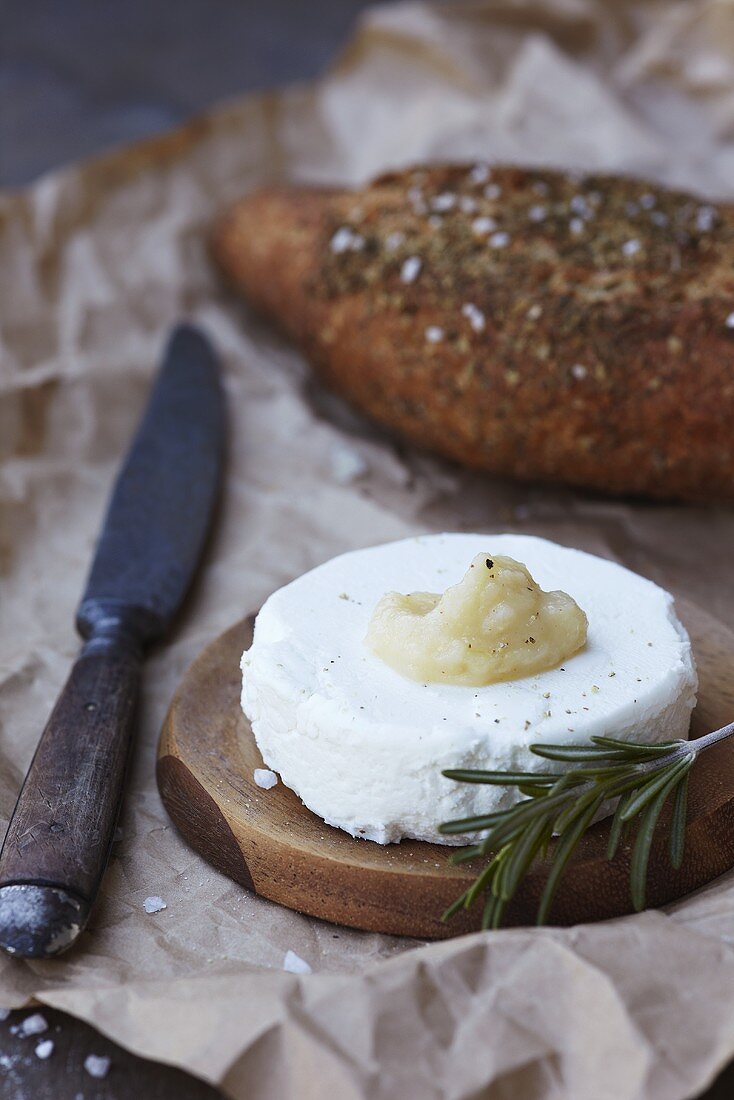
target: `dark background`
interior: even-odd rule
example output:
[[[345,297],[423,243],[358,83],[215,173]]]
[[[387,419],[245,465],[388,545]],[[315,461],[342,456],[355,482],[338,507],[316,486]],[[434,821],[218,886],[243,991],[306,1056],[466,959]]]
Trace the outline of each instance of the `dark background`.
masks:
[[[18,187],[57,165],[170,128],[219,100],[246,91],[310,78],[324,70],[347,37],[360,11],[369,6],[366,0],[0,0],[0,186]]]
[[[244,91],[312,78],[326,67],[347,37],[366,0],[0,0],[0,187],[18,187],[58,165],[168,129],[219,100]],[[5,1100],[175,1100],[208,1100],[219,1094],[177,1072],[130,1056],[83,1024],[57,1012],[44,1011],[56,1049],[50,1060],[41,1063],[32,1052],[38,1040],[15,1037],[10,1029],[29,1012],[15,1013],[0,1025],[0,1096]],[[108,1079],[94,1082],[82,1068],[89,1053],[110,1055],[113,1064]],[[734,1095],[734,1073],[730,1068],[706,1094],[706,1100],[730,1100]]]

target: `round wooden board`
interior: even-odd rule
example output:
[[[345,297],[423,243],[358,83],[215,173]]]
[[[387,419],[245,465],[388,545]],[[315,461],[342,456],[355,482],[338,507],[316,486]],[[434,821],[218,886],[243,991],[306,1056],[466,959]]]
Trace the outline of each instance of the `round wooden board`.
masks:
[[[253,771],[264,764],[240,707],[240,656],[251,640],[252,618],[223,633],[190,667],[173,699],[160,739],[157,782],[166,808],[185,839],[221,872],[262,896],[312,916],[365,930],[424,938],[442,938],[478,928],[481,906],[458,915],[446,926],[439,915],[476,875],[471,863],[456,867],[450,863],[451,847],[410,841],[384,846],[354,838],[324,823],[281,783],[267,791],[254,785]],[[677,873],[669,865],[664,835],[668,818],[664,817],[650,859],[648,899],[651,906],[669,902],[708,882],[734,864],[734,741],[718,744],[702,756],[691,774],[685,860]],[[585,836],[567,870],[553,906],[552,922],[566,924],[619,916],[630,912],[628,843],[611,863],[605,859],[608,824],[602,821]],[[691,634],[700,677],[699,702],[694,715],[691,737],[722,726],[734,716],[734,633],[696,607],[681,602],[678,609]],[[547,870],[541,865],[532,870],[507,915],[506,924],[532,924]]]

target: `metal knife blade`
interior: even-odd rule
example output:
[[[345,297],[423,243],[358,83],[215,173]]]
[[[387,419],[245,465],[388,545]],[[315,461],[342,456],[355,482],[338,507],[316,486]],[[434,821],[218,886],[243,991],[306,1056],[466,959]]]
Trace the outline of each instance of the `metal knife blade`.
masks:
[[[206,337],[188,324],[174,331],[143,419],[115,485],[76,623],[85,642],[43,733],[14,810],[0,856],[0,946],[15,956],[48,958],[68,948],[84,929],[106,865],[120,804],[135,719],[141,660],[145,644],[165,633],[193,578],[212,520],[222,471],[226,427],[225,406],[216,357]]]
[[[115,484],[78,615],[80,630],[85,637],[99,615],[99,605],[135,608],[147,613],[150,636],[164,633],[179,606],[195,572],[212,517],[223,460],[226,424],[224,401],[215,354],[208,340],[193,326],[181,325],[173,334],[142,421]]]

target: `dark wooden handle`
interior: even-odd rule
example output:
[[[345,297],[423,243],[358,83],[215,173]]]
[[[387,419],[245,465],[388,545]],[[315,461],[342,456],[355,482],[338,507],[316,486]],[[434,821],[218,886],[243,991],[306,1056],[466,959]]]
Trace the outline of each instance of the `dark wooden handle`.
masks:
[[[0,855],[0,944],[15,954],[48,955],[64,949],[84,926],[106,865],[118,816],[138,694],[140,658],[136,647],[115,638],[88,642],[71,672],[43,733],[20,794]],[[52,927],[54,908],[64,909],[66,932],[59,937],[59,928],[44,931],[44,923]],[[41,928],[31,935],[30,924]]]

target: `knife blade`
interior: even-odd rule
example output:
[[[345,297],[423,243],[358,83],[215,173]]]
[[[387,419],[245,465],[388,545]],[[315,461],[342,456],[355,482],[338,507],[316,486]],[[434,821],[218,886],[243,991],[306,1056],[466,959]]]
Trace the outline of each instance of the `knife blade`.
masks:
[[[142,661],[146,647],[166,634],[194,577],[211,525],[223,470],[227,414],[217,358],[206,336],[190,325],[180,325],[172,335],[145,412],[113,490],[76,621],[83,646],[42,735],[13,812],[0,856],[0,946],[14,956],[48,958],[70,947],[86,924],[109,856],[120,805],[133,732]]]

